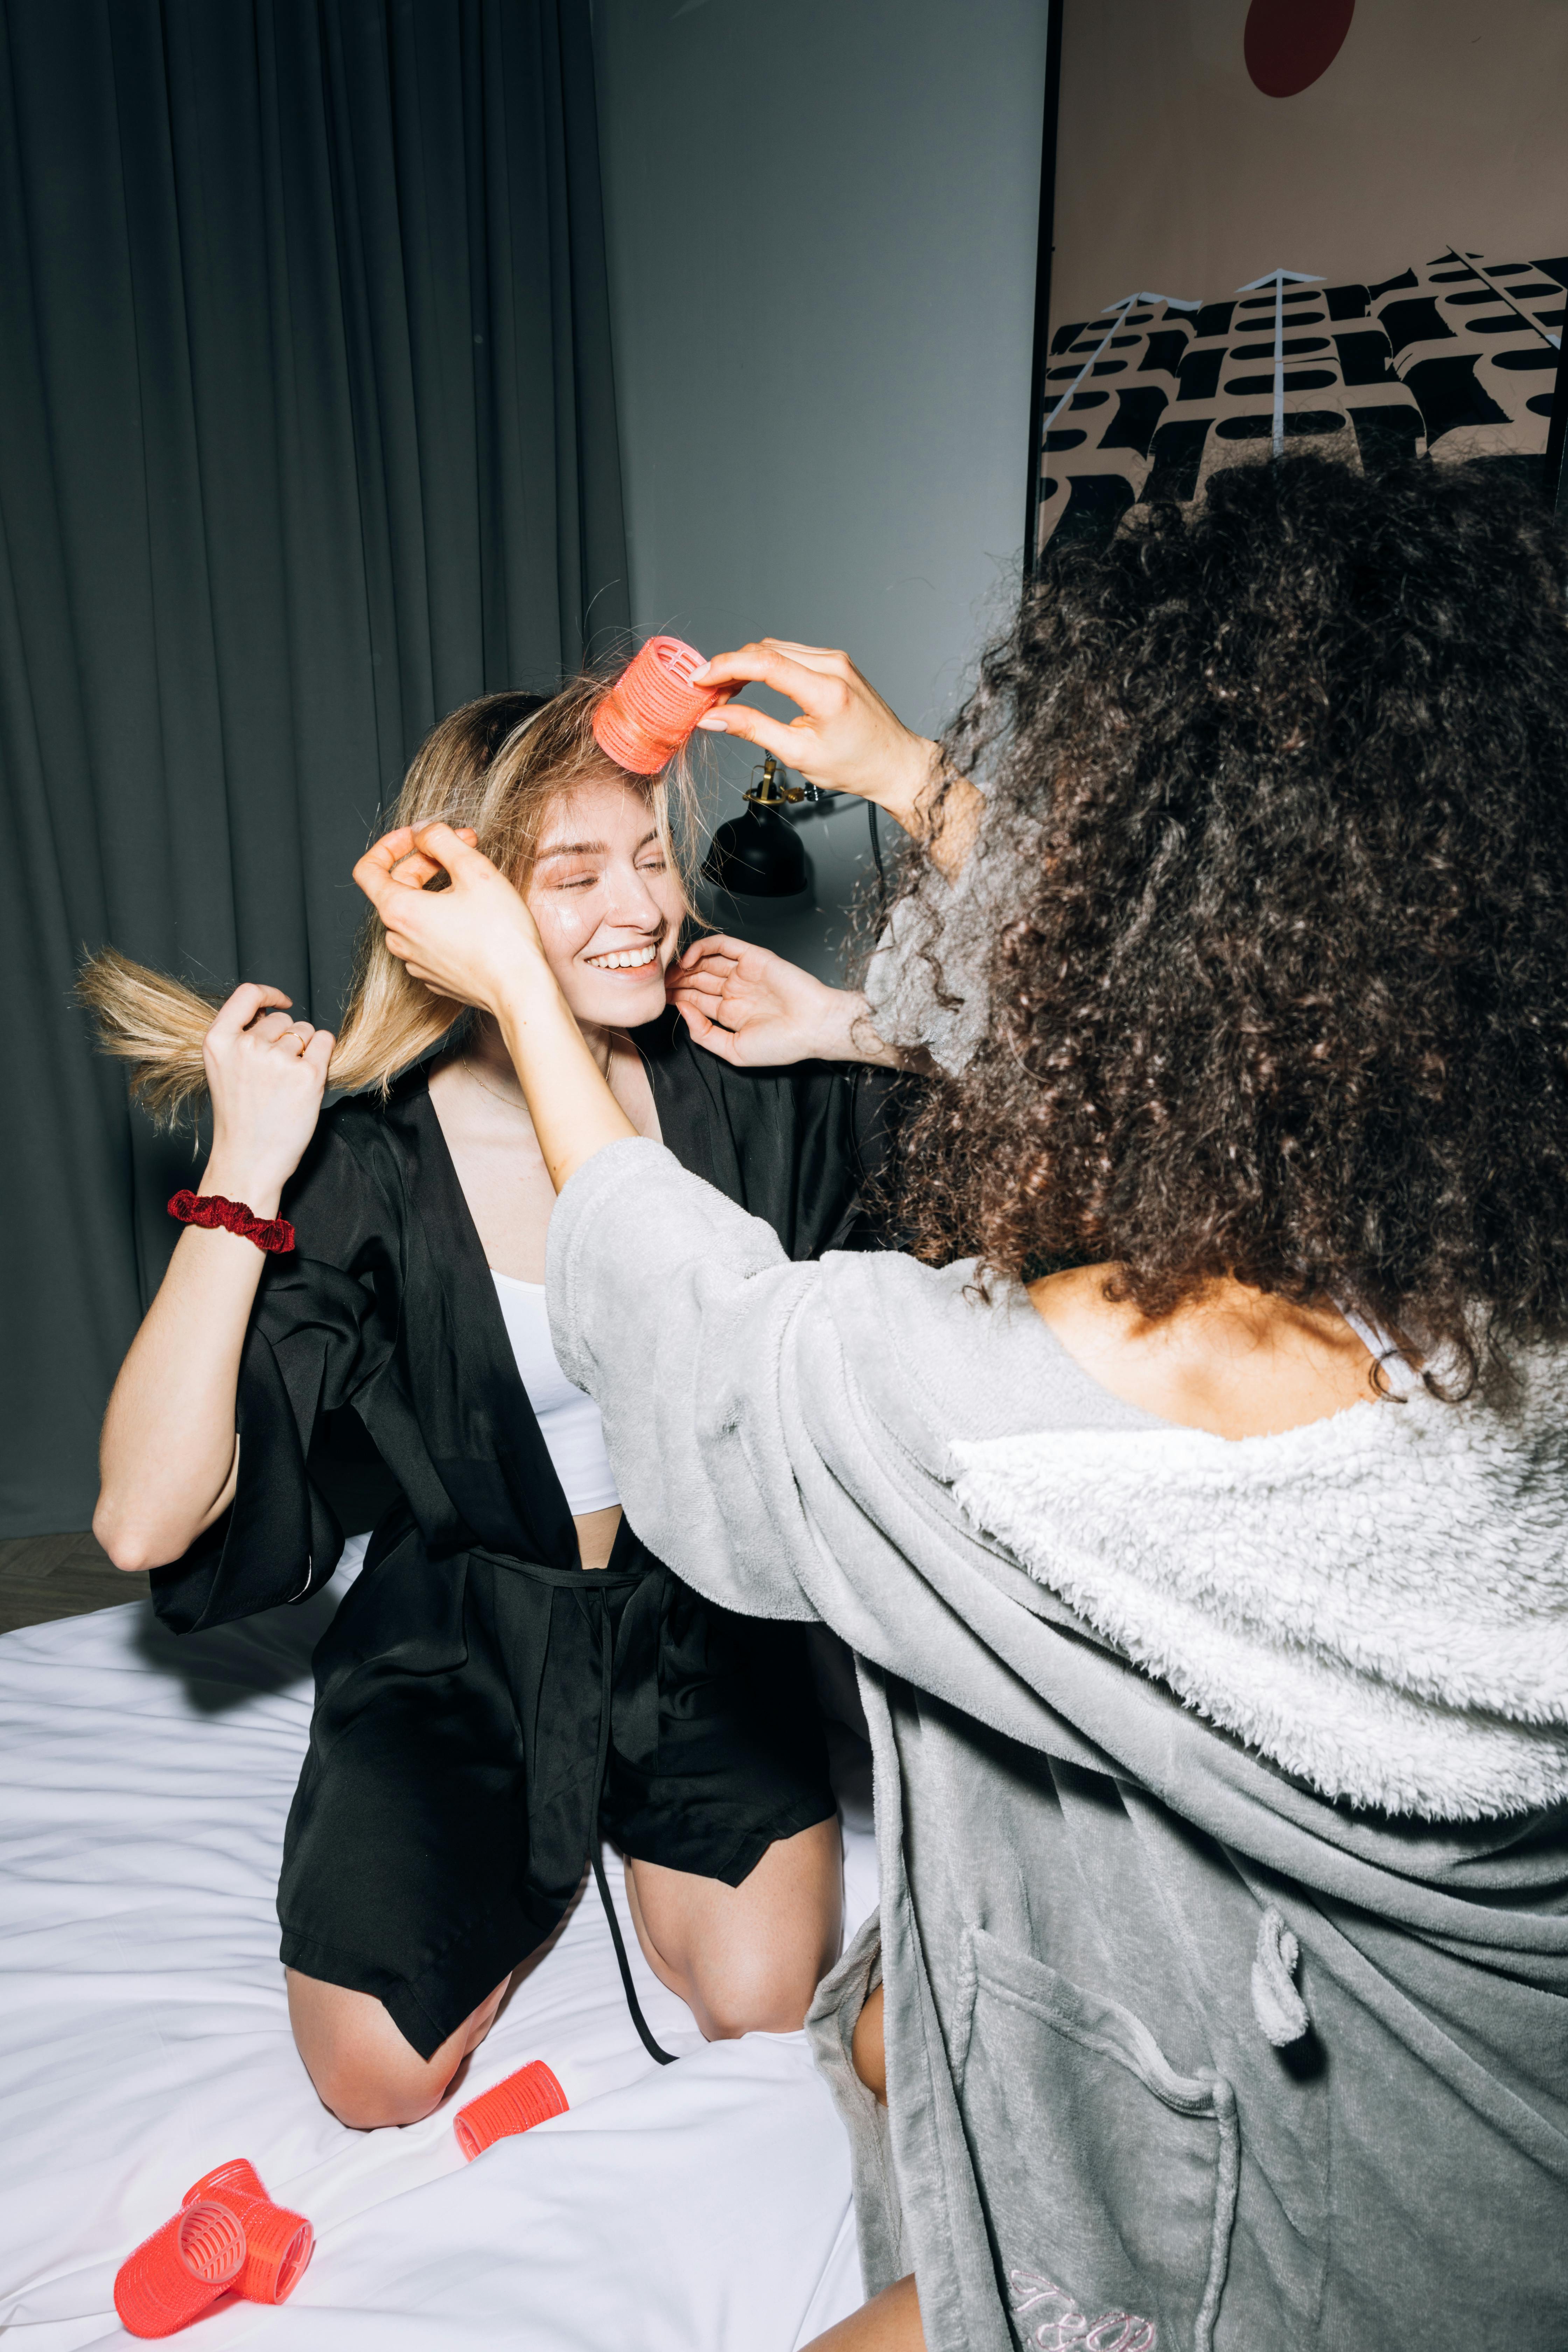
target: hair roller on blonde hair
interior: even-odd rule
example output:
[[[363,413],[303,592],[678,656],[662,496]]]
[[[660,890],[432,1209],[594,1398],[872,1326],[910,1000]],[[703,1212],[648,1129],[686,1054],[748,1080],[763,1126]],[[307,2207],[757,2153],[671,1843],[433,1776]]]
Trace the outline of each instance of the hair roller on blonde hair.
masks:
[[[646,798],[672,868],[689,888],[696,832],[690,782],[684,757],[655,779],[631,775],[610,761],[594,737],[592,720],[609,682],[584,675],[547,699],[513,689],[486,696],[459,709],[438,724],[416,754],[385,830],[440,821],[476,831],[478,846],[521,890],[528,883],[548,809],[562,793],[606,776],[624,782]],[[86,961],[79,976],[78,995],[93,1015],[100,1050],[130,1065],[130,1090],[160,1124],[175,1124],[206,1092],[203,1044],[221,999],[141,966],[108,946]],[[380,919],[371,912],[361,931],[353,971],[328,1072],[328,1086],[342,1091],[387,1090],[396,1075],[434,1050],[468,1009],[415,982],[387,949]]]

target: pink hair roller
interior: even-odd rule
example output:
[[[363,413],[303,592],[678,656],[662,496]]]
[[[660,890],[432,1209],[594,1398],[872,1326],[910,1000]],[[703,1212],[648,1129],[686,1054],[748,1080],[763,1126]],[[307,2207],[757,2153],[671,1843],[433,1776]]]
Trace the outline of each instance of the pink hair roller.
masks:
[[[552,2070],[542,2060],[530,2063],[465,2106],[455,2118],[454,2130],[466,2158],[470,2161],[499,2139],[521,2134],[568,2109],[569,2103]]]
[[[654,636],[644,645],[595,712],[592,724],[599,747],[621,767],[638,776],[656,774],[679,752],[702,716],[738,691],[734,685],[710,687],[693,684],[693,673],[703,666],[703,656],[695,648],[671,636]]]
[[[208,2172],[187,2191],[184,2203],[186,2208],[200,2200],[220,2203],[236,2217],[245,2236],[246,2262],[235,2286],[240,2296],[258,2304],[279,2305],[289,2295],[310,2260],[314,2244],[313,2227],[308,2219],[272,2201],[249,2160],[238,2158]]]
[[[239,2221],[224,2205],[200,2200],[185,2207],[129,2255],[117,2274],[113,2294],[116,2311],[129,2333],[144,2339],[166,2336],[185,2326],[237,2281],[246,2259],[246,2238]]]

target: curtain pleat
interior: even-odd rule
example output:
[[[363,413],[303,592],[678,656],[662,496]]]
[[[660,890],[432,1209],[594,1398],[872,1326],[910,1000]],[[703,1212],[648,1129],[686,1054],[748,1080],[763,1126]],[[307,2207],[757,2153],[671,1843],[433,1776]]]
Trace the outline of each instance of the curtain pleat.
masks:
[[[96,1493],[95,1435],[108,1386],[174,1238],[162,1206],[191,1157],[126,1108],[121,1077],[94,1058],[69,992],[81,952],[104,941],[209,987],[270,979],[317,1021],[334,1022],[361,907],[348,874],[423,733],[458,703],[502,685],[546,686],[626,631],[626,568],[587,0],[0,0],[0,756],[9,823],[0,885],[6,1113],[0,1202],[9,1249],[0,1303],[0,1534],[83,1527]]]

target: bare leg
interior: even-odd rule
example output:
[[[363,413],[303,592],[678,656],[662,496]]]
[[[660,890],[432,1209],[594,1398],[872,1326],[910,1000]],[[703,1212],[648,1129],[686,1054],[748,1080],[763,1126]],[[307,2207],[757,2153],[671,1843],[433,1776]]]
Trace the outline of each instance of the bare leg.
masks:
[[[814,2340],[805,2352],[925,2352],[925,2342],[914,2278],[911,2273],[883,2291],[857,2312]]]
[[[689,2004],[706,2039],[734,2038],[750,2031],[787,2032],[800,2028],[818,1981],[837,1958],[842,1933],[841,1847],[836,1818],[772,1844],[741,1886],[627,1858],[627,1892],[642,1949],[658,1977]]]
[[[420,2059],[377,1998],[286,1969],[290,2021],[299,2052],[323,2104],[345,2125],[361,2130],[422,2121],[435,2110],[491,2026],[510,1979],[505,1978],[427,2061]]]
[[[851,2041],[851,2061],[857,2074],[882,2105],[887,2105],[887,2087],[883,2022],[884,2017],[883,1988],[879,1983],[864,2003],[853,2031]]]

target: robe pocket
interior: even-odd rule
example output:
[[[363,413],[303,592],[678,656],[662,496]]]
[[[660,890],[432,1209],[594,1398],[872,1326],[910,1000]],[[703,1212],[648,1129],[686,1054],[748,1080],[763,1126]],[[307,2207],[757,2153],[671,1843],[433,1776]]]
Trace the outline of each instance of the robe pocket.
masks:
[[[1023,2344],[1050,2352],[1208,2352],[1226,2273],[1237,2196],[1239,2149],[1234,2091],[1216,2073],[1177,2074],[1138,2017],[972,1926],[963,1950],[957,2010],[959,2097],[1009,2307]]]

